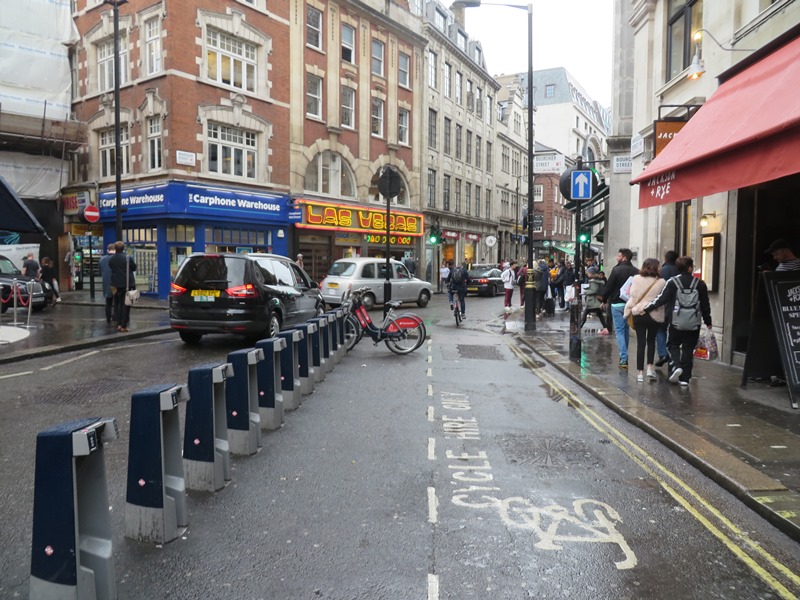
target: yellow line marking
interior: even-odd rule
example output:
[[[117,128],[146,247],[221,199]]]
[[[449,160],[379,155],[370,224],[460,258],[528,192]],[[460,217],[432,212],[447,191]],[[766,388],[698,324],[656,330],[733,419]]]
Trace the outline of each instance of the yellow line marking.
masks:
[[[674,482],[741,540],[795,585],[800,585],[800,575],[796,574],[761,547],[759,543],[749,538],[745,532],[723,515],[704,498],[684,481],[601,417],[541,367],[536,367],[531,360],[515,346],[511,346],[512,351],[524,362],[529,365],[532,372],[569,399],[578,413],[589,423],[605,435],[652,477],[691,514],[716,537],[736,556],[784,598],[791,599],[796,597],[740,547],[734,541],[702,515],[661,476],[654,471],[661,471],[666,477]],[[655,470],[644,462],[650,462]],[[643,457],[635,456],[634,452]]]

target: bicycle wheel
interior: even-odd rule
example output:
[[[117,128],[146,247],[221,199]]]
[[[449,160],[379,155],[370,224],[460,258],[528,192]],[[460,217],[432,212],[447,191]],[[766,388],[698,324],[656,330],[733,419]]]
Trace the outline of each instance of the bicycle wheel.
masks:
[[[422,318],[413,313],[403,313],[395,316],[394,317],[397,323],[402,329],[414,329],[418,328],[421,329],[418,347],[422,345],[427,338],[427,330]]]
[[[363,334],[363,329],[355,316],[351,314],[345,318],[345,343],[347,351],[350,351],[360,340]]]
[[[392,352],[402,355],[411,353],[424,343],[426,332],[421,320],[415,322],[409,326],[401,326],[394,317],[389,317],[389,322],[387,325],[386,330],[390,332],[400,332],[400,336],[384,340],[386,345]]]
[[[455,297],[453,305],[453,310],[457,327],[460,325],[461,320],[461,308],[459,299]]]

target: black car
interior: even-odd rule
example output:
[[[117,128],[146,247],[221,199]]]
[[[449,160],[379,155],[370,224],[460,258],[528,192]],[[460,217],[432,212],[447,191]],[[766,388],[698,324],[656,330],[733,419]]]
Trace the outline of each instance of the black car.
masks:
[[[45,308],[47,300],[43,286],[41,282],[23,275],[10,259],[0,254],[0,313],[4,313],[14,306],[14,299],[11,292],[15,279],[18,291],[17,298],[17,307],[27,308],[29,293],[32,297],[32,310],[38,312]]]
[[[232,333],[262,338],[276,336],[278,332],[322,313],[324,308],[318,285],[299,267],[283,255],[264,254],[196,253],[186,258],[180,267],[170,288],[170,326],[178,332],[185,343],[198,343],[203,335],[209,333]]]
[[[469,274],[471,280],[466,292],[481,295],[495,296],[503,290],[503,284],[501,278],[501,271],[496,268],[480,268],[478,269],[470,269]]]

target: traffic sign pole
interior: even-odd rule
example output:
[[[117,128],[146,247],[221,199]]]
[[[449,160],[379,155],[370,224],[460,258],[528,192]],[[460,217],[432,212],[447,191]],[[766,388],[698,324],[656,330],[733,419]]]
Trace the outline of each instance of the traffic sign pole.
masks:
[[[582,229],[582,206],[579,202],[575,212],[575,257],[574,271],[575,275],[574,288],[574,297],[570,305],[570,326],[569,355],[571,360],[580,361],[582,352],[581,325],[582,308],[581,293],[581,286],[583,279],[583,273],[582,244],[580,240],[580,233]],[[580,185],[586,172],[581,170],[583,165],[581,156],[577,160],[577,169],[572,172],[572,194],[571,200],[585,200],[591,198],[592,188],[591,184],[592,178],[589,170],[588,185]],[[580,193],[579,197],[574,196],[576,192]],[[583,195],[588,193],[588,196]]]

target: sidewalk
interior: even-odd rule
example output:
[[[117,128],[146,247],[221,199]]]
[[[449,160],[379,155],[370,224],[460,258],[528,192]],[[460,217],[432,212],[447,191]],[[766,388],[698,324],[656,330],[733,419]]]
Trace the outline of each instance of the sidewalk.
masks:
[[[599,322],[589,320],[582,332],[582,356],[580,364],[569,359],[569,312],[557,312],[555,316],[537,319],[535,332],[525,332],[523,311],[514,311],[506,322],[506,332],[517,335],[519,341],[538,353],[542,358],[626,419],[649,433],[793,538],[800,541],[800,411],[791,408],[787,388],[771,388],[762,383],[749,383],[747,388],[741,388],[741,369],[719,363],[695,360],[694,376],[688,389],[667,382],[667,367],[658,368],[658,381],[637,383],[635,366],[636,346],[635,334],[631,336],[629,351],[630,370],[619,369],[615,335],[598,336]]]

